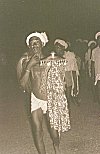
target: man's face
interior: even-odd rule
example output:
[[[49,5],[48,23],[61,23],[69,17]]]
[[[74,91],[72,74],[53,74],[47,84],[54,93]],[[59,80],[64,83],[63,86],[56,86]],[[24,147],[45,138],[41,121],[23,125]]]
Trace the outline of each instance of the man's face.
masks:
[[[36,54],[39,54],[40,53],[42,48],[42,44],[41,40],[37,37],[32,37],[29,42],[29,46],[32,51]]]
[[[55,45],[55,50],[58,56],[63,56],[64,54],[65,47],[61,45],[61,44],[57,42]]]
[[[93,42],[90,46],[90,49],[94,50],[93,49],[95,48],[96,44],[94,43]]]

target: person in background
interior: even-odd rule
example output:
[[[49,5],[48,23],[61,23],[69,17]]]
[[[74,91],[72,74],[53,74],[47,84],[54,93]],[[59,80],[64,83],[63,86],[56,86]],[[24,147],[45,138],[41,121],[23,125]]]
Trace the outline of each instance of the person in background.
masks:
[[[69,51],[68,48],[68,44],[70,44],[61,39],[56,39],[54,42],[55,50],[56,54],[66,59],[67,63],[66,67],[65,80],[65,91],[67,99],[69,103],[71,102],[71,98],[72,96],[76,96],[79,92],[78,77],[79,73],[77,64],[76,60],[75,55],[74,53]]]
[[[86,69],[86,73],[89,78],[91,77],[91,63],[92,51],[96,46],[96,41],[92,40],[90,41],[89,41],[88,45],[88,49],[86,53],[85,54],[85,61]]]
[[[92,57],[91,60],[92,58],[91,69],[92,67],[91,72],[91,76],[93,80],[94,84],[96,88],[96,94],[99,105],[100,103],[100,32],[96,33],[95,38],[97,43],[97,47],[94,49],[93,49],[92,53]]]

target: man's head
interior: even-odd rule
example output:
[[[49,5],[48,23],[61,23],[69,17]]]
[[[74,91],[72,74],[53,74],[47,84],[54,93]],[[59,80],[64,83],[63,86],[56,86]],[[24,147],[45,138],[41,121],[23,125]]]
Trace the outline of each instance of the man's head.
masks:
[[[97,43],[100,47],[100,32],[98,32],[97,34],[96,32],[95,38],[97,42]]]
[[[62,56],[64,55],[65,48],[66,50],[68,46],[68,42],[67,44],[64,40],[58,39],[57,38],[54,42],[55,50],[57,54],[57,55]]]
[[[36,52],[42,48],[44,46],[45,46],[48,41],[48,40],[47,36],[45,32],[44,33],[42,32],[43,33],[35,32],[33,33],[31,33],[26,39],[26,43],[29,48],[33,51]]]
[[[88,46],[90,49],[94,49],[96,45],[96,41],[92,40],[93,41],[89,41]]]
[[[38,53],[40,53],[41,50],[43,45],[42,44],[42,43],[39,37],[33,36],[34,37],[30,38],[29,43],[29,47],[32,52],[33,50],[35,54]]]

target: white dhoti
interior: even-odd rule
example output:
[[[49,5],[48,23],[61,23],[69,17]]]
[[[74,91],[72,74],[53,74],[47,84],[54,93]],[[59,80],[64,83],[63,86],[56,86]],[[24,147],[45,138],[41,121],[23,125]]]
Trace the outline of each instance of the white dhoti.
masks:
[[[46,113],[47,109],[47,101],[41,100],[37,98],[36,97],[32,92],[31,95],[31,113],[36,110],[40,108],[42,109],[44,114]]]

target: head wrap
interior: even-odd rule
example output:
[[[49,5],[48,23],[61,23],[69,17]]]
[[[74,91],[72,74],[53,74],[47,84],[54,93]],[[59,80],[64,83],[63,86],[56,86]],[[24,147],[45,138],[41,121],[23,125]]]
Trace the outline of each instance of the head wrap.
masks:
[[[91,45],[91,44],[95,44],[96,46],[96,42],[93,40],[92,40],[88,43],[88,47],[92,46]]]
[[[83,40],[83,42],[88,43],[88,40]]]
[[[82,42],[82,39],[80,38],[75,40],[77,41],[75,42]]]
[[[48,38],[45,32],[40,32],[42,33],[36,32],[33,33],[29,34],[30,35],[26,38],[26,42],[27,46],[29,46],[29,42],[30,38],[34,37],[35,36],[39,38],[40,38],[40,39],[44,47],[48,41]]]
[[[54,46],[57,42],[58,43],[65,47],[65,50],[68,46],[68,43],[63,40],[59,39],[56,39],[54,42]]]
[[[100,36],[100,32],[97,32],[95,36],[95,39],[99,38],[97,37]]]

